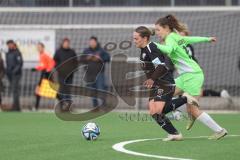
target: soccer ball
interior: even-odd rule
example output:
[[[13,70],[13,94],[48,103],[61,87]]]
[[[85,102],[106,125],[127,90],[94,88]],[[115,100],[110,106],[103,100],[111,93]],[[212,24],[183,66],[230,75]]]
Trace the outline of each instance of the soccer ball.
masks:
[[[175,111],[172,113],[174,117],[174,119],[178,121],[182,119],[182,113],[179,111]]]
[[[83,126],[82,130],[82,134],[85,139],[88,140],[96,140],[100,134],[100,129],[97,125],[97,124],[90,122],[92,123],[87,123],[87,124]]]

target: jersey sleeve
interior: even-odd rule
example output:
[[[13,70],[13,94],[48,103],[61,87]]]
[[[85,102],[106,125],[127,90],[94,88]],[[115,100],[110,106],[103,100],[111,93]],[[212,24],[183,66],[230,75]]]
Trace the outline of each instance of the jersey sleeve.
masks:
[[[38,71],[42,71],[44,68],[43,64],[41,63],[39,64],[34,68]]]
[[[197,43],[210,42],[211,39],[208,37],[199,37],[187,36],[183,36],[184,41],[185,39],[186,44],[192,44]]]
[[[161,49],[159,50],[166,54],[170,57],[171,56],[171,52],[172,54],[176,49],[176,48],[178,45],[176,41],[174,40],[174,36],[176,35],[169,35],[165,40],[165,44],[163,45],[164,44],[154,43],[156,44],[158,49]]]
[[[155,80],[159,78],[164,76],[168,71],[168,67],[167,69],[165,62],[165,58],[164,56],[154,43],[151,44],[147,46],[149,50],[150,54],[149,55],[150,58],[152,63],[154,64],[155,68],[155,69],[151,76],[151,79]]]
[[[173,52],[174,48],[171,46],[163,45],[159,43],[155,42],[154,42],[159,50],[168,55],[169,55]]]

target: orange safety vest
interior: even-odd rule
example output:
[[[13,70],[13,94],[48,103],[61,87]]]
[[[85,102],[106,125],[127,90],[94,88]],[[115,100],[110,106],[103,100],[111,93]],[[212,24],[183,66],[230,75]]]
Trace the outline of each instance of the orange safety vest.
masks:
[[[40,59],[39,64],[40,65],[36,66],[36,70],[40,71],[47,70],[45,71],[49,72],[54,68],[55,64],[55,62],[53,58],[51,57],[50,56],[47,52],[44,52],[40,54]]]

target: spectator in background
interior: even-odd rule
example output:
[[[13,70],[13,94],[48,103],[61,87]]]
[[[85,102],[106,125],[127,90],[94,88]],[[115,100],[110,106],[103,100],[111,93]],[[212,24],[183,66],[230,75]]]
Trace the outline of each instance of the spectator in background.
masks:
[[[73,72],[74,70],[77,66],[78,65],[77,56],[74,50],[70,48],[70,40],[67,38],[65,38],[62,42],[61,46],[60,47],[56,52],[54,56],[54,60],[56,64],[56,66],[58,73],[59,90],[58,92],[59,92],[57,97],[60,103],[61,110],[62,112],[69,111],[69,108],[71,104],[71,96],[68,94],[63,94],[61,93],[69,92],[69,88],[63,85],[71,85],[73,82],[74,73]],[[66,64],[62,65],[64,62],[68,62]]]
[[[37,49],[39,53],[39,64],[36,66],[37,67],[32,70],[35,71],[41,71],[41,74],[40,79],[38,85],[39,87],[43,78],[47,79],[49,78],[50,72],[51,72],[55,65],[55,63],[53,59],[50,55],[50,54],[45,51],[45,45],[42,43],[40,41],[37,45]],[[36,99],[35,108],[32,110],[38,110],[41,97],[40,96],[36,94]]]
[[[4,86],[2,80],[4,76],[5,72],[4,64],[1,53],[0,54],[0,109],[1,111],[2,101],[2,96],[1,98],[2,95],[1,94],[4,90]]]
[[[105,82],[105,77],[104,73],[105,69],[105,64],[110,61],[110,57],[108,53],[102,48],[101,47],[99,42],[98,41],[97,37],[92,36],[89,40],[89,47],[84,50],[83,53],[83,54],[87,55],[86,60],[85,60],[88,65],[88,70],[86,74],[87,80],[88,82],[92,82],[92,83],[88,85],[88,86],[98,90],[106,90],[107,88]],[[96,97],[92,99],[93,103],[94,108],[95,107],[99,105],[98,102],[97,97]],[[100,69],[100,73],[98,73],[96,80],[95,82],[96,71],[99,71]],[[103,68],[102,66],[103,63]]]
[[[22,71],[23,61],[21,52],[18,49],[14,41],[12,40],[8,40],[7,43],[8,48],[8,52],[6,54],[6,73],[10,84],[11,90],[13,93],[13,103],[11,111],[20,111],[20,103],[19,99],[20,95],[20,89],[19,84],[20,86],[20,80],[22,75]]]

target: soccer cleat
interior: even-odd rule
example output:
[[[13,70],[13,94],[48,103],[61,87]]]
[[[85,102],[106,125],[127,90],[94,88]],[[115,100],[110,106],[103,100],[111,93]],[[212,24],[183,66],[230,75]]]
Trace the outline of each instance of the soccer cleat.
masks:
[[[196,118],[189,114],[189,116],[187,124],[186,129],[189,130],[191,129],[196,119]]]
[[[199,107],[199,103],[197,99],[185,92],[184,92],[182,96],[186,97],[187,99],[187,103],[191,105],[193,105]]]
[[[224,137],[228,134],[227,130],[223,128],[220,132],[214,133],[213,135],[208,138],[208,139],[213,140],[218,140]]]
[[[170,134],[168,134],[168,137],[163,139],[163,141],[179,141],[183,140],[183,137],[181,133],[176,135]]]

